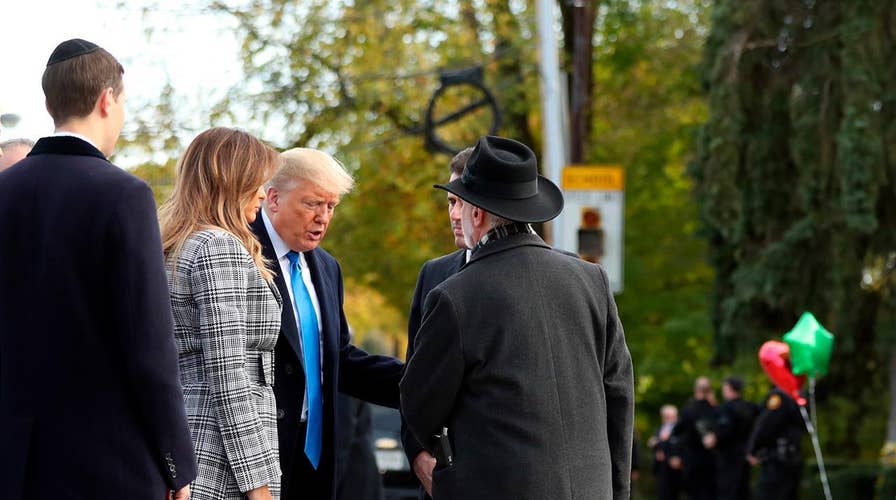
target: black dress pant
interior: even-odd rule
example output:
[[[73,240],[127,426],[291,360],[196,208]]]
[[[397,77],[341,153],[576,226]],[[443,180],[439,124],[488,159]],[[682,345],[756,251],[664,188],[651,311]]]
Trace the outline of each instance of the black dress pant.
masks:
[[[289,464],[281,455],[282,477],[282,490],[281,500],[333,500],[333,489],[332,451],[325,446],[322,452],[318,469],[314,469],[304,452],[304,439],[306,427],[303,422],[299,427],[298,437]],[[280,450],[282,455],[285,450]]]
[[[773,461],[763,462],[761,467],[756,492],[756,496],[757,500],[796,500],[799,495],[799,484],[802,471],[802,463],[788,463]]]

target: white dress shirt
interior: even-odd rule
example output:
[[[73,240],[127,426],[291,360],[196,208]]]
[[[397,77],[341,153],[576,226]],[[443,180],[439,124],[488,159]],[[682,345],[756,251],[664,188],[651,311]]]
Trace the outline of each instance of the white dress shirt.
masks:
[[[80,139],[86,142],[98,150],[100,150],[95,143],[90,139],[83,135],[68,131],[57,131],[47,137],[72,137]]]
[[[285,243],[274,228],[265,210],[261,209],[261,214],[264,225],[272,243],[281,275],[284,279],[289,296],[289,302],[297,327],[301,331],[301,325],[295,305],[293,289],[291,285],[292,281],[291,264],[287,255],[291,250]],[[318,321],[317,321],[320,343],[318,351],[320,357],[321,377],[321,387],[323,387],[323,368],[322,349],[323,343],[321,313],[318,299],[307,262],[303,253],[298,252],[302,278],[311,299]],[[308,405],[307,388],[303,397],[302,421],[307,420]],[[300,333],[299,342],[304,355],[304,347],[301,333]]]

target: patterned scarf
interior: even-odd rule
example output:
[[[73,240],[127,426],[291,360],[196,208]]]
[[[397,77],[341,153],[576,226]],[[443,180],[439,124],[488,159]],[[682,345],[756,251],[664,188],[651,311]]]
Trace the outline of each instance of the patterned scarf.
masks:
[[[496,241],[518,234],[536,234],[531,224],[519,222],[511,222],[509,223],[497,226],[489,230],[480,240],[474,248],[472,254],[476,252],[490,243]]]

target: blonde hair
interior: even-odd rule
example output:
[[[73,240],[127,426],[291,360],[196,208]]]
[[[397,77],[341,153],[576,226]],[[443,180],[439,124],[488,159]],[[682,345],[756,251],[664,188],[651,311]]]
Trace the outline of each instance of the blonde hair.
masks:
[[[326,152],[308,148],[295,148],[280,153],[279,167],[268,184],[280,191],[290,191],[301,181],[307,181],[315,184],[327,191],[341,195],[348,193],[354,186],[354,180],[341,163]]]
[[[186,239],[195,231],[211,228],[219,228],[232,234],[245,246],[265,280],[271,281],[273,277],[262,255],[261,245],[246,223],[244,209],[277,165],[277,152],[245,131],[230,128],[216,127],[200,133],[190,144],[177,164],[175,185],[170,196],[160,207],[159,212],[163,249],[167,258],[178,255]]]

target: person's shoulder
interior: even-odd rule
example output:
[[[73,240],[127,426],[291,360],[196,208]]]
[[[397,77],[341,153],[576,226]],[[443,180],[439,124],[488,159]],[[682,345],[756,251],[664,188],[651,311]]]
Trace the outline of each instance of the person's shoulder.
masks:
[[[582,260],[579,255],[573,252],[565,250],[561,248],[557,247],[551,247],[551,250],[562,255],[578,260]]]
[[[236,245],[243,248],[242,243],[239,238],[230,232],[218,227],[202,228],[194,232],[187,237],[187,241],[193,241],[205,245],[212,245],[229,246]]]
[[[314,249],[306,253],[306,259],[310,257],[315,259],[322,272],[332,275],[337,274],[341,274],[341,267],[337,259],[331,254],[320,246],[319,246]]]
[[[118,200],[128,205],[138,199],[145,201],[151,200],[155,203],[151,189],[147,182],[127,171],[103,159],[91,157],[83,157],[85,162],[89,162],[91,171],[89,176],[80,176],[79,182],[91,182],[96,184],[96,188],[103,192],[112,191],[118,193]]]
[[[213,258],[235,258],[239,260],[244,260],[249,257],[248,252],[242,242],[233,234],[221,228],[206,228],[194,232],[185,239],[183,246],[182,255],[187,256],[196,256],[201,255]]]
[[[463,259],[463,255],[466,251],[466,249],[459,249],[453,252],[429,260],[424,263],[423,268],[428,269],[436,269],[450,266],[458,262]]]

